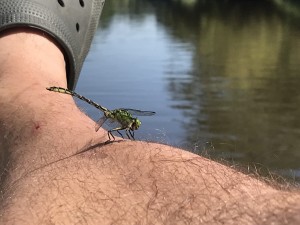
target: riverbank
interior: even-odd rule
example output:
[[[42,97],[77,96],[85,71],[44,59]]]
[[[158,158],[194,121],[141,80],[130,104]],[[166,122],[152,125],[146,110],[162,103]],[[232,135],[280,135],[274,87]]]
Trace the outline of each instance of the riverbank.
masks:
[[[281,11],[285,13],[293,16],[300,17],[300,5],[298,1],[292,0],[264,0],[270,2],[271,2]],[[193,7],[197,4],[202,4],[207,3],[206,1],[198,0],[170,0],[173,1],[179,2],[183,5],[187,7]],[[218,2],[220,2],[220,0],[213,0],[215,1],[211,1],[211,3]],[[226,4],[231,1],[234,2],[236,2],[236,0],[232,0],[228,1],[226,1]]]

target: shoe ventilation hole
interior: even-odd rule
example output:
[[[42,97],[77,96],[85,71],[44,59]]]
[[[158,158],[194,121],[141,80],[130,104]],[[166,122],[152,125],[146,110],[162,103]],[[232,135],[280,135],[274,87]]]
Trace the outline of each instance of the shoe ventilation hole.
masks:
[[[76,22],[76,29],[78,33],[80,28],[79,23],[78,22],[77,24]]]
[[[83,6],[84,8],[84,0],[79,0],[79,2],[82,8]]]
[[[61,7],[64,7],[65,5],[63,0],[57,0]]]

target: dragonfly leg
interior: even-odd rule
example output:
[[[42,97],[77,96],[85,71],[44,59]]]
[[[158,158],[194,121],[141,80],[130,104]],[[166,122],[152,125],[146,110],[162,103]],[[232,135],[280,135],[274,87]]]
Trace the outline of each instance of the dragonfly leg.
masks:
[[[120,130],[124,130],[124,128],[122,127],[117,127],[119,128],[115,128],[108,131],[113,138],[115,141],[115,139],[112,133],[113,131],[117,131],[121,136],[124,140],[124,138],[122,134],[121,134]]]
[[[126,134],[129,140],[130,138],[131,140],[131,136],[128,134],[128,130],[126,130]]]
[[[131,136],[133,140],[135,140],[134,135],[134,131],[128,130],[130,135]]]
[[[109,130],[108,133],[108,137],[110,142],[111,141],[111,137],[112,137],[114,141],[115,139],[114,135],[113,135],[111,130]]]
[[[128,139],[132,140],[130,139],[135,140],[133,133],[128,129],[126,129],[126,134],[128,138]]]
[[[123,135],[122,134],[119,130],[117,130],[118,134],[124,139]]]

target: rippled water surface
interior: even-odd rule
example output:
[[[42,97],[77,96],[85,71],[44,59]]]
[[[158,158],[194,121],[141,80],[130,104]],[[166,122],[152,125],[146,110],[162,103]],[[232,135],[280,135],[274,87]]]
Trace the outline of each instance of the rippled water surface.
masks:
[[[100,26],[83,69],[76,91],[111,109],[122,107],[156,111],[158,115],[140,118],[143,126],[135,133],[138,139],[155,141],[181,147],[200,154],[207,153],[212,157],[225,159],[241,165],[267,168],[295,180],[300,178],[300,73],[300,10],[295,6],[280,7],[264,1],[191,1],[187,5],[179,1],[129,0],[108,0],[105,6]],[[94,120],[98,119],[102,113],[82,103],[78,103]]]

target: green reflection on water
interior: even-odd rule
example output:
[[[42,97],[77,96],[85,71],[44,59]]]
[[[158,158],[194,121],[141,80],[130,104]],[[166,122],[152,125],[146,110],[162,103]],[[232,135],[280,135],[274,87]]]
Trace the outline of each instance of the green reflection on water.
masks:
[[[156,12],[160,22],[172,30],[172,34],[181,41],[193,43],[194,47],[193,71],[189,71],[189,82],[172,84],[172,92],[181,94],[180,99],[185,98],[191,103],[187,114],[190,118],[190,122],[184,125],[188,135],[188,143],[194,143],[205,134],[207,139],[222,156],[231,158],[239,155],[238,161],[246,163],[258,162],[273,168],[299,168],[300,151],[298,149],[300,145],[300,119],[299,115],[300,91],[300,76],[299,72],[300,52],[300,31],[295,20],[287,15],[283,14],[272,5],[257,3],[251,3],[245,4],[234,2],[226,4],[199,4],[192,9],[183,7],[179,4],[171,2],[165,3],[156,3]]]

